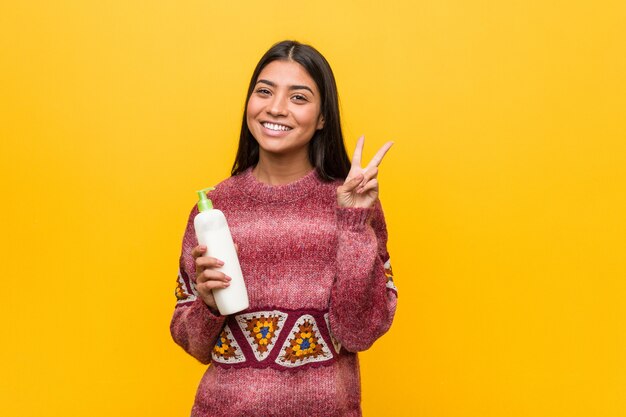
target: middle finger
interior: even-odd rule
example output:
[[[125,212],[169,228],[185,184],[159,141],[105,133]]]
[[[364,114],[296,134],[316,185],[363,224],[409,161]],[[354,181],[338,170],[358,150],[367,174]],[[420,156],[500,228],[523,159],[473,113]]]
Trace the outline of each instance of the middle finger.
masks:
[[[208,268],[218,268],[224,265],[222,261],[212,257],[198,257],[195,261],[196,268],[196,272],[200,272],[205,269]]]
[[[387,142],[382,146],[372,159],[367,166],[367,168],[379,166],[384,156],[394,143],[395,142]]]
[[[218,281],[227,282],[231,281],[231,278],[221,272],[210,269],[206,269],[197,275],[196,283],[201,283],[209,281]]]

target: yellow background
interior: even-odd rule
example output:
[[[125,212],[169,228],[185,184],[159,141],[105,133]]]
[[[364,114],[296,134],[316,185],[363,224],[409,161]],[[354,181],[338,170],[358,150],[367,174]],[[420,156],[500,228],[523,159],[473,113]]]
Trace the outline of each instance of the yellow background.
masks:
[[[364,416],[496,416],[626,416],[626,24],[625,1],[464,1],[460,0],[307,2],[145,1],[4,1],[0,7],[0,126],[2,269],[0,410],[4,416],[188,416],[203,367],[174,344],[169,334],[180,240],[196,190],[226,178],[233,160],[247,84],[255,63],[272,43],[289,37],[315,45],[330,60],[338,80],[348,149],[352,149],[359,134],[366,134],[366,158],[388,139],[397,142],[381,166],[381,193],[390,232],[389,247],[401,298],[392,330],[361,356]]]

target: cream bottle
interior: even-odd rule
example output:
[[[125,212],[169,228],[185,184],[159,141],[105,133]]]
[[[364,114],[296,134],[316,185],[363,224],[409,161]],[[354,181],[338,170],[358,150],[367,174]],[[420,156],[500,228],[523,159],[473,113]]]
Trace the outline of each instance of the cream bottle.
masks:
[[[243,310],[249,307],[249,300],[238,257],[225,216],[220,210],[214,209],[211,200],[207,198],[206,191],[215,189],[211,187],[203,190],[197,191],[199,199],[198,204],[199,213],[194,217],[194,226],[197,239],[200,245],[205,245],[207,249],[204,255],[223,261],[224,265],[217,270],[231,277],[230,286],[212,290],[220,315],[229,315]]]

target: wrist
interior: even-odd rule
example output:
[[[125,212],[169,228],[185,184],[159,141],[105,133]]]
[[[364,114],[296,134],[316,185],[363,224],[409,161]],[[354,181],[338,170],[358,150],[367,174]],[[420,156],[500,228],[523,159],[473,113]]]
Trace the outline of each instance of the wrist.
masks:
[[[373,211],[373,207],[336,207],[336,215],[338,226],[340,230],[348,230],[359,231],[364,229],[369,224]]]
[[[205,296],[201,297],[201,298],[204,304],[211,314],[212,314],[216,316],[220,316],[221,314],[218,309],[213,297],[211,294],[211,299],[209,300],[204,297]]]

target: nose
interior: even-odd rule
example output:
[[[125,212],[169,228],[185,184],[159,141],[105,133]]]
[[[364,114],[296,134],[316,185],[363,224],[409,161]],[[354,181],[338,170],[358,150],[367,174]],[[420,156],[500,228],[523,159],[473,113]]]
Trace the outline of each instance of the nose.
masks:
[[[288,111],[287,110],[287,102],[286,98],[281,94],[277,94],[273,96],[266,109],[267,113],[273,116],[286,116]]]

